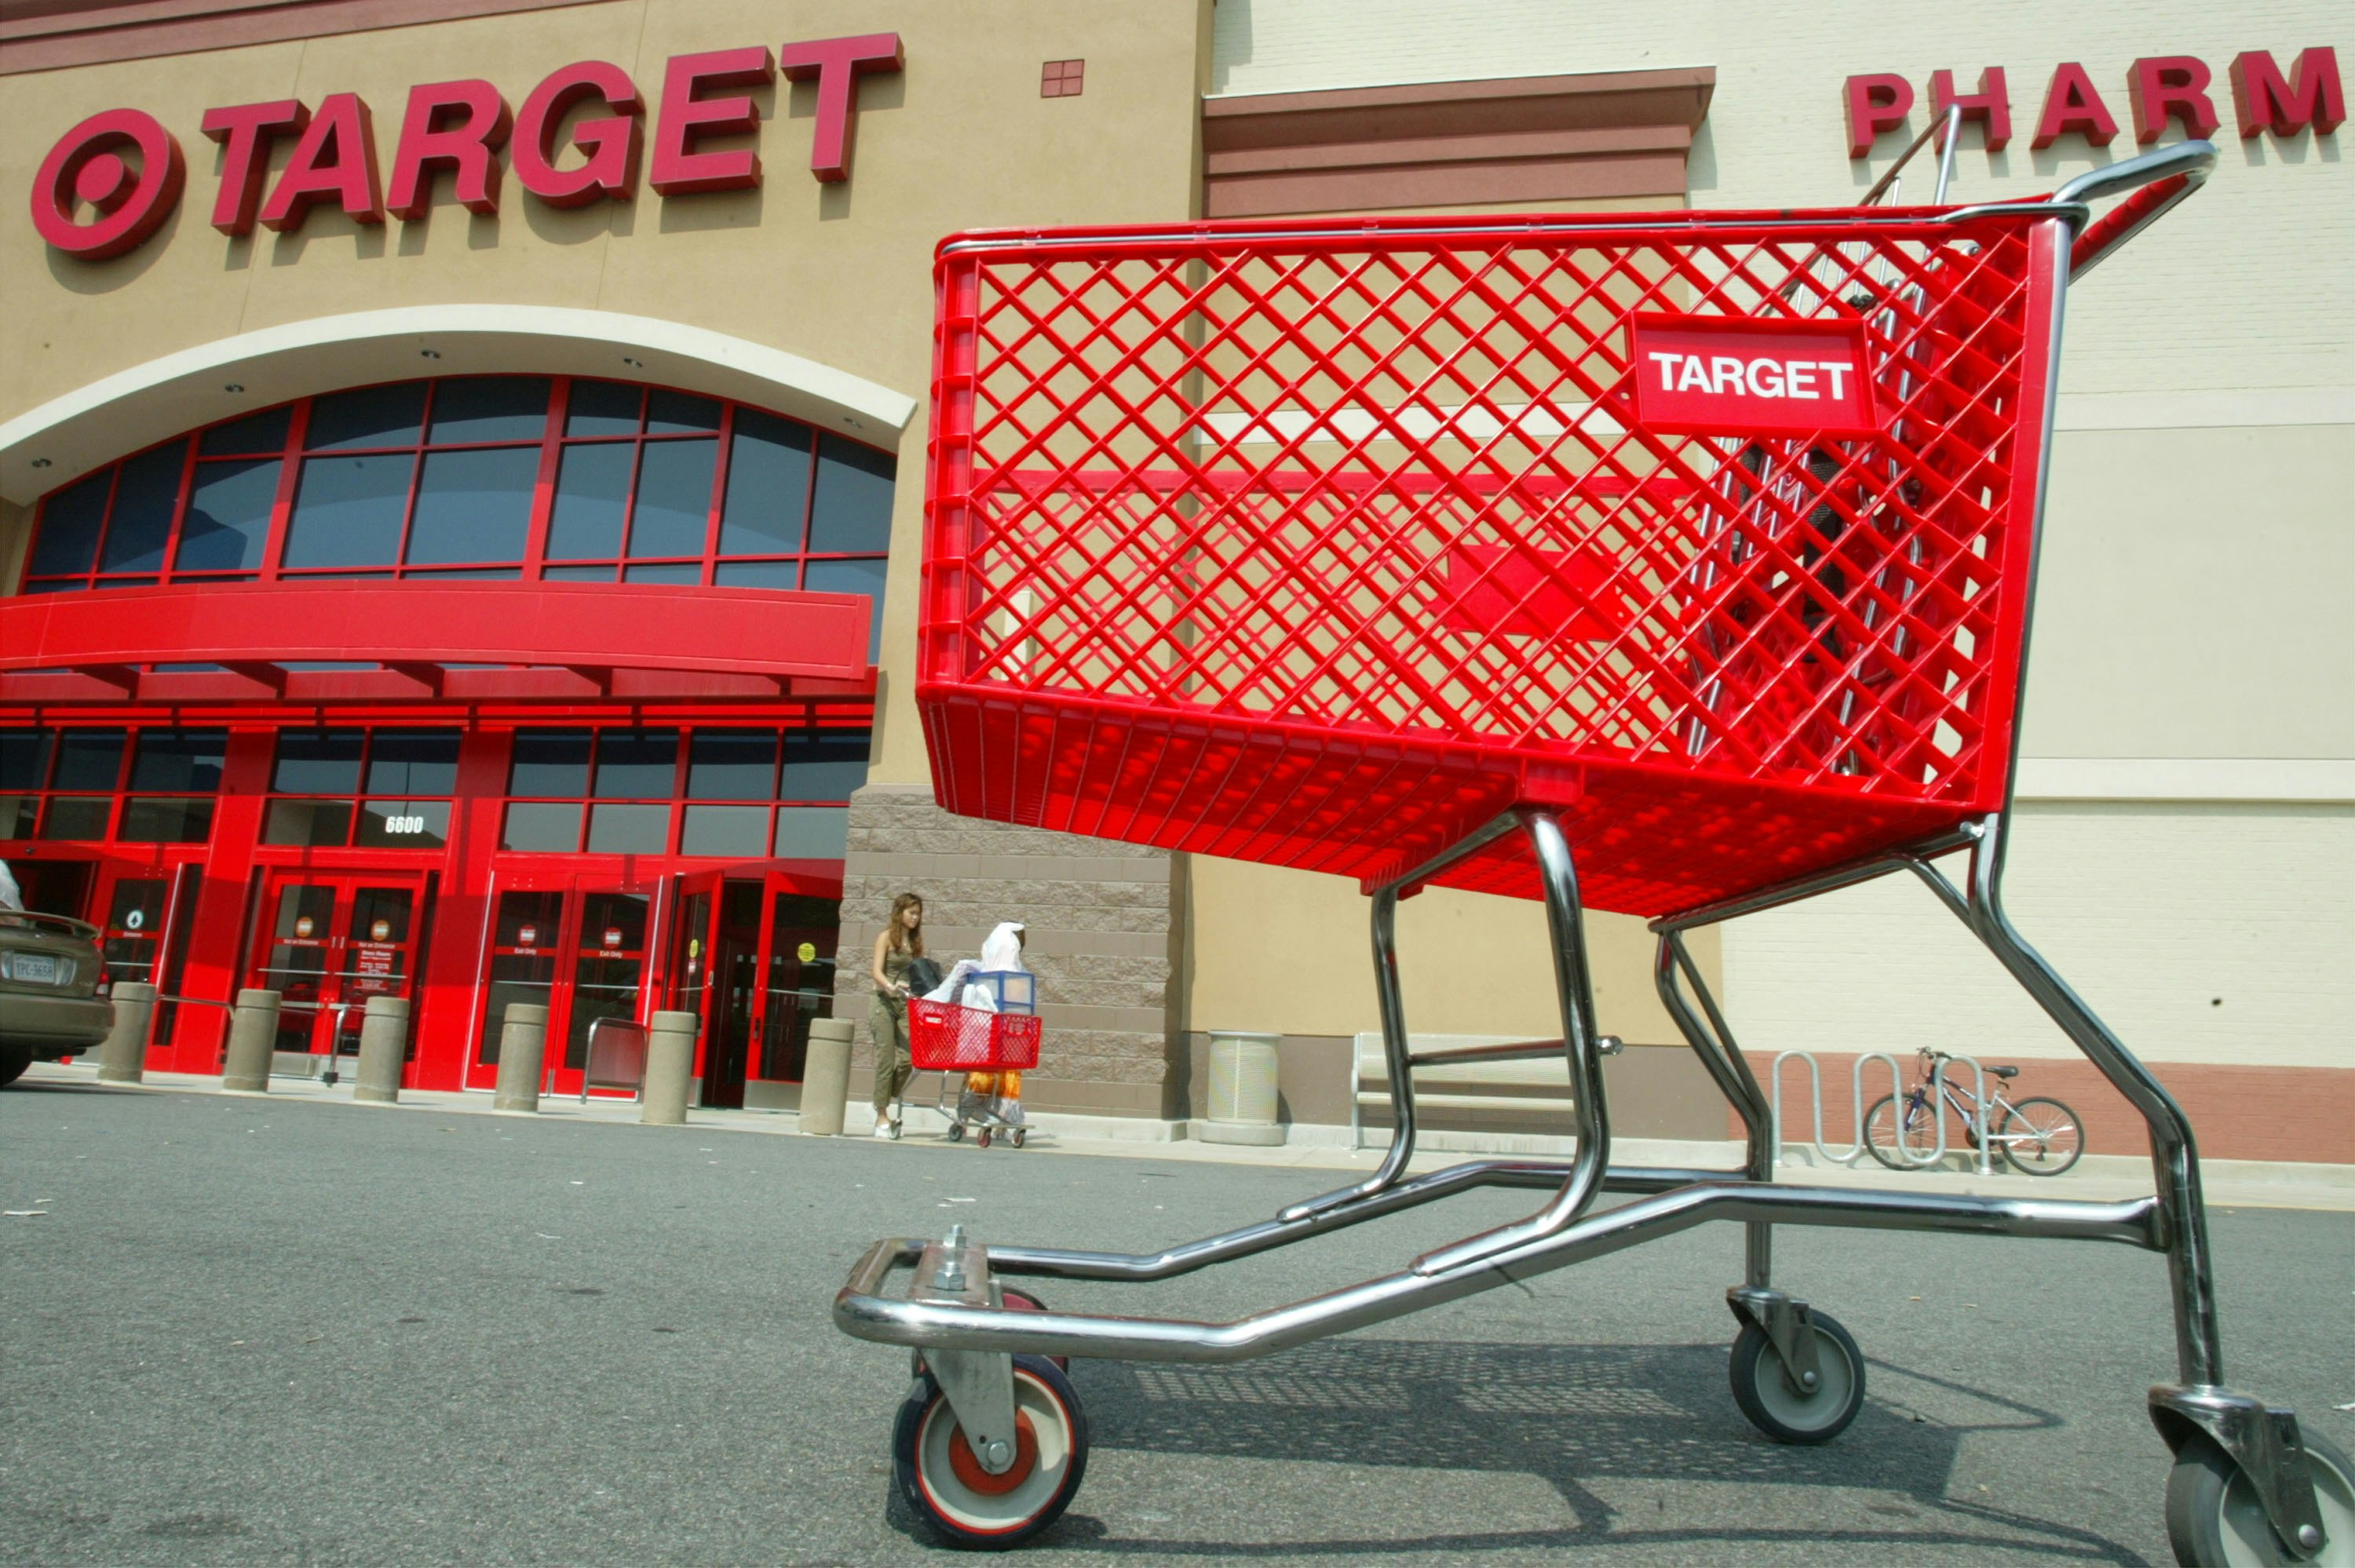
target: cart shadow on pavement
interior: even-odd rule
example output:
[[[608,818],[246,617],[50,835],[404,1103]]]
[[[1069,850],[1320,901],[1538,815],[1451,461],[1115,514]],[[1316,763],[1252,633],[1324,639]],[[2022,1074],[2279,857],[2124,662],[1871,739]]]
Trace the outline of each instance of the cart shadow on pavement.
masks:
[[[1718,1542],[2006,1547],[2095,1562],[2144,1562],[2139,1552],[2093,1530],[1946,1496],[1959,1445],[1969,1434],[2059,1428],[2059,1415],[1892,1363],[1874,1361],[1877,1387],[1849,1431],[1822,1448],[1779,1446],[1753,1431],[1735,1409],[1727,1387],[1725,1346],[1554,1346],[1368,1339],[1315,1344],[1233,1368],[1075,1361],[1072,1373],[1088,1411],[1098,1465],[1123,1453],[1527,1474],[1551,1485],[1577,1521],[1564,1528],[1287,1542],[1121,1538],[1083,1512],[1068,1516],[1039,1542],[1142,1555],[1369,1555]],[[1677,1499],[1654,1496],[1659,1486],[1836,1488],[1847,1494],[1848,1524],[1825,1512],[1807,1524],[1678,1522]],[[1607,1478],[1651,1484],[1641,1515],[1606,1502],[1589,1483]],[[1687,1507],[1725,1513],[1722,1490],[1692,1496]],[[1467,1525],[1476,1523],[1481,1504],[1467,1493],[1461,1501]],[[1916,1395],[1941,1416],[1913,1409]],[[1859,1505],[1858,1491],[1882,1494]]]

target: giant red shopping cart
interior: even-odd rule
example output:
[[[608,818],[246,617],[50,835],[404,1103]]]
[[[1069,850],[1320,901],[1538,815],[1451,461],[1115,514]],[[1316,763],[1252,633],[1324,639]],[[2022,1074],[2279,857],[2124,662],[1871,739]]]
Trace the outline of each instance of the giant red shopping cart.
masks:
[[[2182,1381],[2151,1392],[2152,1414],[2178,1457],[2169,1522],[2197,1557],[2240,1491],[2292,1557],[2311,1558],[2348,1478],[2287,1413],[2223,1390],[2194,1142],[2174,1102],[2008,922],[1998,896],[2063,304],[2070,281],[2202,180],[2214,152],[2196,142],[2118,164],[2035,201],[1939,208],[1241,223],[963,235],[942,245],[918,694],[940,802],[967,815],[1353,876],[1369,892],[1396,1138],[1373,1176],[1237,1232],[1144,1255],[905,1239],[878,1243],[836,1300],[846,1332],[919,1348],[922,1372],[894,1435],[902,1493],[933,1529],[962,1544],[1012,1545],[1060,1515],[1084,1468],[1086,1423],[1050,1355],[1215,1361],[1253,1357],[1719,1219],[1747,1225],[1732,1376],[1742,1413],[1782,1441],[1827,1441],[1861,1407],[1866,1363],[1844,1329],[1772,1283],[1771,1226],[1793,1223],[2126,1241],[2169,1256]],[[1689,930],[1900,870],[1922,877],[2147,1118],[2158,1192],[2117,1203],[1902,1194],[1775,1184],[1769,1107],[1685,945]],[[1014,1309],[997,1276],[1156,1280],[1490,1184],[1551,1189],[1537,1214],[1414,1257],[1397,1274],[1227,1324]],[[1749,1129],[1745,1168],[1733,1171],[1614,1168],[1582,907],[1650,917],[1661,999]],[[1418,1054],[1409,1043],[1393,954],[1397,900],[1431,883],[1543,899],[1549,913],[1563,1037],[1532,1044]],[[1413,1178],[1415,1067],[1476,1056],[1564,1058],[1579,1127],[1572,1160],[1476,1161]],[[898,1266],[915,1270],[909,1296],[879,1294]],[[1967,852],[1961,886],[1932,862]]]

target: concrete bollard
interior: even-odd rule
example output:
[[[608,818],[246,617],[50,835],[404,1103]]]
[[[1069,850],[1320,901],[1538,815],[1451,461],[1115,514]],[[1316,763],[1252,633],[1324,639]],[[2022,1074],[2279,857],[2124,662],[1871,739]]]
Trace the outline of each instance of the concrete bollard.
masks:
[[[98,1049],[98,1079],[102,1083],[136,1084],[142,1082],[148,1032],[158,991],[153,984],[121,980],[111,987],[112,1022],[110,1033]]]
[[[241,989],[238,993],[223,1064],[223,1089],[231,1092],[263,1093],[267,1090],[280,1020],[281,993],[268,989]]]
[[[548,1008],[542,1004],[511,1003],[506,1009],[501,1031],[493,1110],[528,1115],[537,1111],[542,1078]]]
[[[692,1076],[696,1037],[699,1027],[698,1014],[689,1011],[662,1011],[653,1014],[645,1062],[641,1122],[645,1125],[677,1126],[685,1124]]]
[[[396,1104],[404,1071],[411,1003],[409,999],[379,994],[367,999],[360,1036],[354,1097],[358,1103]]]
[[[835,1136],[842,1133],[854,1027],[848,1020],[820,1018],[812,1020],[801,1096],[800,1131],[810,1135]]]

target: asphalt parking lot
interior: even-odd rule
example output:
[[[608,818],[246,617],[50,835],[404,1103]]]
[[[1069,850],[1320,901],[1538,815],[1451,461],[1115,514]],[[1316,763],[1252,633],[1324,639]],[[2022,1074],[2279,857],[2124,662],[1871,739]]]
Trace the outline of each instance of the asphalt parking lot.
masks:
[[[873,1238],[965,1224],[982,1238],[1135,1249],[1262,1218],[1305,1190],[1302,1171],[586,1124],[27,1082],[0,1099],[0,1556],[22,1564],[873,1563],[939,1559],[890,1498],[887,1432],[907,1377],[900,1354],[839,1337],[826,1309],[849,1265]],[[1795,1451],[1758,1437],[1732,1406],[1724,1374],[1740,1234],[1720,1226],[1259,1362],[1223,1370],[1079,1362],[1073,1373],[1096,1436],[1086,1482],[1063,1522],[1031,1551],[1087,1563],[1231,1557],[1273,1563],[2169,1562],[2159,1511],[2166,1456],[2143,1414],[2142,1390],[2173,1372],[2159,1259],[2116,1246],[1793,1231],[1781,1243],[1786,1280],[1849,1326],[1872,1363],[1867,1410],[1837,1444]],[[2220,1211],[2215,1224],[2232,1376],[2354,1449],[2355,1214]],[[1392,1268],[1415,1250],[1527,1210],[1531,1194],[1479,1194],[1163,1286],[1045,1287],[1054,1304],[1225,1319]]]

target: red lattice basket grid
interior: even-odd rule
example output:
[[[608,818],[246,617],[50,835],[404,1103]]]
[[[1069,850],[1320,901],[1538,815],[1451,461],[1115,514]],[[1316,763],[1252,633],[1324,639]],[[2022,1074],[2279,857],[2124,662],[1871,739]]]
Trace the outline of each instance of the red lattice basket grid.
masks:
[[[914,1068],[926,1071],[970,1071],[1026,1070],[1037,1067],[1039,1053],[1042,1022],[1036,1015],[989,1012],[917,998],[909,1001],[911,1057]]]
[[[2002,804],[2011,749],[2065,230],[2053,219],[1875,211],[1199,225],[1176,229],[961,235],[943,244],[918,691],[940,802],[961,814],[1380,880],[1405,871],[1517,801],[1559,808],[1593,906],[1646,915],[1680,910],[1937,832]],[[1738,332],[1846,335],[1870,379],[1870,423],[1672,434],[1638,414],[1633,319],[1665,315]],[[1535,882],[1516,836],[1449,870],[1440,882],[1529,895]]]

